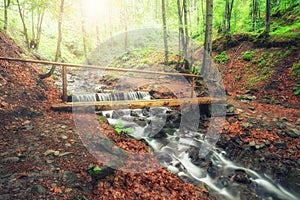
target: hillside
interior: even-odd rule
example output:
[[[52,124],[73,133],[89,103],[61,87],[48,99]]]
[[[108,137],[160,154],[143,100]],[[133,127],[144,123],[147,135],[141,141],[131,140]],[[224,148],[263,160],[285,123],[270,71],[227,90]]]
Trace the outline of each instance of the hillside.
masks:
[[[38,74],[42,72],[39,66],[32,64],[26,64],[19,62],[9,62],[0,60],[0,67],[0,134],[0,200],[21,199],[104,199],[148,199],[195,199],[207,199],[206,190],[194,186],[186,183],[178,177],[160,166],[154,171],[136,174],[117,170],[113,175],[105,174],[107,177],[95,182],[87,170],[96,167],[103,167],[106,163],[101,163],[90,154],[82,143],[76,131],[72,114],[55,112],[50,110],[51,103],[60,102],[61,93],[54,87],[52,79],[40,80]],[[112,138],[118,146],[133,152],[146,152],[148,148],[141,142],[120,135],[110,126],[104,122],[100,122],[104,132]],[[4,33],[0,31],[0,56],[17,57],[26,57],[25,52],[15,44],[13,40]]]

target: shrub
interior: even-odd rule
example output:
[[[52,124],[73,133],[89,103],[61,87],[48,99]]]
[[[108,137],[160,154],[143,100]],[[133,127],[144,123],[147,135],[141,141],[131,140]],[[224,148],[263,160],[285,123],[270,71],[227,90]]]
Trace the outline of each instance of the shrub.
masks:
[[[217,55],[216,55],[214,60],[216,61],[214,62],[220,63],[224,63],[228,61],[229,60],[231,59],[229,58],[228,58],[225,51],[224,50],[221,54]]]
[[[247,61],[251,61],[255,55],[255,52],[253,51],[246,51],[245,53],[244,51],[243,57],[242,55],[243,60]]]
[[[293,76],[297,76],[300,75],[300,61],[296,62],[298,63],[294,63],[294,65],[292,67],[292,74]]]

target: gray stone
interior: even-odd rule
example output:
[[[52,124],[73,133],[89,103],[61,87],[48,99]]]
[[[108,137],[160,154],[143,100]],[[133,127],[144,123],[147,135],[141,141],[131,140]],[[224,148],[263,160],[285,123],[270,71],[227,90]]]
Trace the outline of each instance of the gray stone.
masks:
[[[21,159],[18,157],[8,157],[6,158],[5,158],[1,161],[6,162],[17,162]]]
[[[32,190],[33,192],[37,192],[38,194],[42,194],[41,195],[46,193],[46,188],[41,185],[36,185],[34,186],[33,186]]]
[[[255,141],[251,141],[249,144],[250,147],[256,146],[256,145]]]
[[[65,140],[68,139],[68,136],[64,135],[62,135],[61,138]]]
[[[282,141],[277,141],[279,142],[274,142],[274,146],[278,148],[279,149],[287,149],[287,145],[286,142]]]
[[[69,184],[76,182],[77,181],[77,177],[75,173],[69,171],[65,171],[63,175],[63,180],[68,183],[71,183]]]
[[[263,143],[255,145],[256,150],[257,149],[261,149],[265,147],[265,145],[266,144]]]
[[[295,138],[299,138],[300,136],[300,131],[296,129],[289,129],[291,130],[287,130],[285,133],[290,137]]]

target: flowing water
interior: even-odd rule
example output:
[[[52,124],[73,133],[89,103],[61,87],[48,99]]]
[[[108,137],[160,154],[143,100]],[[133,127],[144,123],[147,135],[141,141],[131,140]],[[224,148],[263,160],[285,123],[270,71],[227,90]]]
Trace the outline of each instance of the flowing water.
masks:
[[[211,192],[216,195],[221,199],[277,199],[295,200],[300,199],[299,195],[291,193],[278,184],[265,174],[261,174],[257,172],[239,165],[227,159],[226,154],[223,150],[212,146],[210,152],[204,157],[201,156],[201,146],[206,145],[205,134],[205,129],[200,129],[196,131],[187,129],[180,128],[180,119],[174,119],[175,111],[171,109],[162,107],[154,107],[149,109],[144,109],[104,111],[102,114],[108,118],[108,122],[112,125],[122,122],[123,126],[132,128],[135,131],[127,134],[138,140],[146,141],[149,146],[154,150],[154,155],[161,164],[163,166],[186,181],[198,185],[204,183],[209,187]],[[90,101],[128,99],[149,99],[150,95],[146,93],[137,93],[111,94],[93,94],[85,96],[73,96],[74,101]]]

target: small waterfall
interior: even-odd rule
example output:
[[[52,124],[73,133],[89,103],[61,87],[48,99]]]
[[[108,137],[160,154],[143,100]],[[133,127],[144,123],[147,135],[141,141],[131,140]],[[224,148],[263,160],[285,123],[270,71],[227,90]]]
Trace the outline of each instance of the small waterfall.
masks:
[[[278,184],[266,175],[244,167],[237,164],[229,160],[225,157],[226,153],[221,149],[213,148],[204,160],[195,160],[195,155],[198,155],[201,145],[205,144],[205,139],[203,133],[199,132],[189,132],[189,134],[183,132],[178,129],[176,130],[172,129],[168,132],[162,129],[164,134],[151,127],[152,122],[160,118],[162,113],[167,115],[166,108],[150,108],[146,113],[139,109],[131,110],[127,110],[122,113],[125,115],[118,115],[118,119],[112,117],[111,111],[106,111],[102,113],[108,116],[109,123],[113,125],[121,121],[124,126],[133,128],[134,132],[128,134],[137,139],[146,141],[150,145],[154,151],[154,155],[163,166],[181,178],[197,185],[202,182],[207,184],[211,190],[218,194],[219,198],[226,200],[246,199],[250,198],[271,200],[280,199],[295,200],[299,199],[299,194],[293,194]],[[142,126],[136,122],[142,119],[146,122]],[[139,94],[132,94],[132,98],[136,98]],[[155,135],[150,131],[154,131]],[[136,121],[135,118],[140,119]]]
[[[128,100],[150,100],[151,98],[150,94],[147,92],[117,92],[115,93],[101,93],[83,94],[73,95],[72,97],[72,101],[75,102],[88,102],[105,101],[109,101]]]

